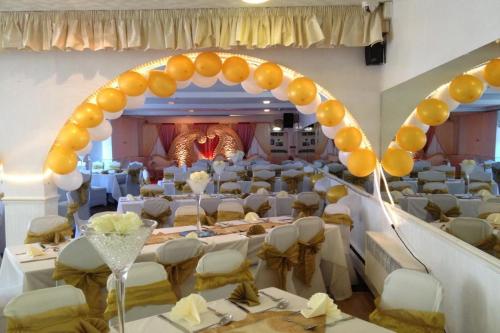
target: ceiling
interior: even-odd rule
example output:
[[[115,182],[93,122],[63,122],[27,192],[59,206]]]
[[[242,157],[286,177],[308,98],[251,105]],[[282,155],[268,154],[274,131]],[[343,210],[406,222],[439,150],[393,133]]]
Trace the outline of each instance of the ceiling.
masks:
[[[50,0],[0,0],[0,11],[37,11],[60,10],[122,10],[145,9],[165,9],[188,8],[223,8],[246,7],[279,7],[302,6],[354,5],[360,4],[363,0],[271,0],[259,5],[248,4],[239,0],[150,0]]]
[[[500,90],[496,89],[488,88],[483,94],[481,98],[474,103],[466,104],[462,104],[457,107],[454,111],[462,112],[479,111],[500,111]]]

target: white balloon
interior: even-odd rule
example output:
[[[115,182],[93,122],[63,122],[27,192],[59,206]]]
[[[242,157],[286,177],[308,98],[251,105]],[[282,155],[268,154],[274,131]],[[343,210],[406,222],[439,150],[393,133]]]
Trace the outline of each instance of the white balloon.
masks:
[[[410,125],[418,127],[426,133],[429,129],[430,126],[423,123],[417,118],[416,111],[413,111],[409,118],[405,121],[404,125]]]
[[[91,128],[88,129],[90,136],[93,141],[102,141],[110,137],[112,133],[112,127],[109,121],[105,120],[102,121],[97,127]]]
[[[280,86],[276,88],[271,90],[271,94],[276,98],[279,100],[284,101],[288,101],[288,97],[287,90],[288,86],[292,79],[286,76],[283,76],[283,78],[282,82]]]
[[[393,141],[391,141],[391,142],[388,147],[388,148],[395,149],[402,149],[397,142]]]
[[[242,88],[248,93],[251,94],[259,94],[265,91],[266,90],[257,85],[254,79],[254,72],[255,70],[251,65],[250,69],[250,73],[248,78],[242,82],[241,83]]]
[[[191,79],[193,84],[194,84],[199,87],[203,88],[207,88],[211,87],[217,82],[217,78],[216,76],[208,77],[203,76],[196,72],[195,73]]]
[[[456,101],[450,96],[449,91],[449,84],[447,84],[437,89],[435,93],[431,95],[431,98],[439,99],[447,104],[449,108],[449,112],[457,108],[460,103]]]
[[[347,162],[349,157],[351,153],[349,152],[339,151],[339,155],[338,156],[340,161],[343,165],[347,166]]]
[[[317,94],[314,100],[310,103],[306,105],[301,106],[297,105],[296,107],[299,112],[306,114],[313,114],[316,112],[317,108],[321,103],[321,98],[319,94]]]
[[[176,88],[179,89],[183,89],[188,87],[191,83],[192,82],[191,79],[187,79],[189,80],[181,81],[176,81]],[[195,75],[197,74],[196,72]]]
[[[233,86],[238,84],[238,83],[230,81],[226,79],[221,70],[221,72],[218,73],[217,76],[216,76],[219,81],[228,86]]]
[[[325,135],[326,136],[331,139],[334,139],[335,136],[338,131],[342,128],[346,126],[346,125],[343,119],[338,125],[331,127],[323,126],[323,125],[321,126],[322,130]]]
[[[54,173],[52,174],[52,178],[55,184],[61,189],[67,191],[72,191],[77,189],[82,185],[83,181],[83,177],[79,170],[75,169],[74,171],[68,174],[63,175]]]
[[[475,68],[465,73],[474,76],[479,79],[483,82],[484,88],[483,90],[487,88],[488,87],[488,83],[484,78],[483,72],[484,74],[484,67],[486,66],[482,66]]]
[[[122,116],[124,111],[123,110],[121,111],[112,113],[110,112],[104,112],[104,118],[110,120],[112,120],[120,118]]]
[[[92,142],[89,142],[87,146],[81,150],[77,151],[77,155],[78,155],[83,158],[83,157],[91,152],[92,148]]]

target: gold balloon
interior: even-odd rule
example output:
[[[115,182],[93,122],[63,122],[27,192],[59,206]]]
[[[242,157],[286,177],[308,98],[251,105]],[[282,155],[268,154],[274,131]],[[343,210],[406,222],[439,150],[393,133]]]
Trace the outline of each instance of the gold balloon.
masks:
[[[498,59],[493,59],[488,62],[484,69],[483,75],[485,80],[487,81],[489,85],[496,87],[500,87],[500,59],[496,58]]]
[[[96,98],[97,103],[99,107],[106,111],[114,113],[114,112],[118,112],[124,109],[127,103],[127,98],[123,91],[113,88],[106,88],[99,91]]]
[[[195,70],[200,74],[207,77],[213,77],[219,73],[222,67],[222,62],[220,58],[216,53],[212,52],[202,52],[196,57],[194,65],[195,65]]]
[[[371,174],[374,170],[376,166],[376,157],[373,151],[365,148],[360,148],[351,153],[348,158],[347,165],[348,169],[351,173],[353,175],[357,177],[365,177]]]
[[[271,90],[276,88],[280,86],[283,80],[283,73],[281,67],[271,62],[267,62],[262,64],[257,67],[254,73],[254,79],[257,85],[264,89]]]
[[[236,56],[231,56],[225,60],[222,66],[222,71],[224,76],[227,80],[231,82],[240,83],[248,78],[250,73],[250,68],[247,62],[243,58]]]
[[[449,92],[451,97],[458,102],[463,103],[471,103],[475,101],[480,98],[483,92],[484,88],[483,82],[478,78],[472,75],[465,74],[458,76],[452,80],[449,86]]]
[[[168,73],[161,71],[152,70],[149,74],[149,88],[153,94],[157,95],[156,96],[164,98],[169,97],[175,93],[176,89],[176,82]]]
[[[57,137],[56,142],[62,146],[72,150],[77,151],[84,149],[90,141],[90,135],[87,129],[78,126],[74,124],[69,122],[63,128]]]
[[[341,198],[349,194],[348,193],[346,186],[342,185],[337,185],[329,188],[326,194],[326,198],[329,203],[335,203]]]
[[[190,79],[193,75],[195,71],[195,66],[189,57],[182,55],[176,55],[169,58],[166,68],[166,72],[174,79],[178,81],[185,81]]]
[[[71,172],[76,169],[78,158],[75,152],[65,147],[61,146],[54,146],[48,155],[47,162],[47,166],[54,172],[58,174],[67,174]]]
[[[295,78],[288,86],[287,89],[287,94],[289,99],[293,104],[301,106],[301,105],[305,105],[309,104],[314,101],[316,97],[317,91],[316,85],[313,80],[306,77]]]
[[[138,96],[143,94],[146,90],[148,86],[148,82],[146,78],[142,75],[134,71],[128,71],[118,76],[118,83],[120,90],[124,92],[127,96]]]
[[[79,106],[76,109],[73,113],[71,119],[74,123],[83,128],[92,128],[97,126],[103,121],[104,117],[102,110],[96,105],[91,103],[84,103]]]
[[[382,165],[385,171],[391,175],[397,177],[402,177],[408,175],[412,171],[414,162],[412,157],[410,153],[402,149],[397,149],[389,148],[384,154],[382,161]]]
[[[345,127],[340,129],[335,136],[334,141],[336,147],[340,150],[346,152],[351,152],[357,149],[360,145],[362,141],[362,134],[360,130],[355,127]]]
[[[400,147],[404,149],[412,152],[416,152],[424,148],[427,139],[424,131],[417,127],[412,125],[403,125],[398,131],[396,135],[396,142]]]
[[[314,186],[316,182],[321,179],[325,177],[324,176],[323,174],[316,174],[312,175],[310,179],[311,179],[312,186],[313,184]]]
[[[335,100],[327,100],[319,105],[316,113],[316,117],[319,123],[324,126],[330,127],[338,125],[343,119],[345,115],[345,107],[341,101]]]
[[[449,110],[448,105],[444,102],[440,100],[432,98],[428,98],[430,99],[425,99],[419,103],[416,109],[418,119],[425,124],[432,126],[437,126],[442,124],[448,119],[449,115]]]

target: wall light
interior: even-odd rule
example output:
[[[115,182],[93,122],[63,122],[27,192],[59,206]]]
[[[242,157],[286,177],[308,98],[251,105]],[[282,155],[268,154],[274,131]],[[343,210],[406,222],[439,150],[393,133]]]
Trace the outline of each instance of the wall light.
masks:
[[[270,100],[263,100],[262,103],[267,105],[268,104],[272,103],[271,102]]]
[[[193,113],[195,112],[193,111],[195,110],[191,109],[189,110],[188,111],[188,112]]]
[[[268,112],[270,112],[270,109],[264,109],[263,111],[267,113]]]
[[[274,131],[281,131],[281,127],[274,126],[272,129]]]
[[[270,0],[242,0],[243,2],[251,4],[261,4],[266,2]]]

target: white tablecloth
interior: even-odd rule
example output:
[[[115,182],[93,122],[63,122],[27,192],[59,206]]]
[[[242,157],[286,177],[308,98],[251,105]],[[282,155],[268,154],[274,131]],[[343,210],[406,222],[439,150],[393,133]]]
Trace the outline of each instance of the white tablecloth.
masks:
[[[429,216],[427,211],[425,210],[428,200],[426,197],[404,197],[399,200],[399,204],[402,209],[411,214],[423,220],[429,220]],[[479,199],[458,199],[459,206],[461,211],[461,216],[466,217],[478,217],[478,208],[482,201]]]
[[[17,295],[25,291],[51,287],[57,285],[52,278],[54,267],[54,258],[21,263],[19,254],[26,251],[25,245],[18,245],[6,248],[0,271],[0,300],[8,295]],[[352,294],[350,279],[339,226],[327,224],[325,232],[325,242],[322,248],[322,270],[326,286],[337,300],[349,298]],[[239,234],[230,234],[204,238],[202,240],[207,243],[206,252],[230,248],[240,251],[246,257],[248,253],[249,237]],[[162,244],[146,245],[136,261],[155,261],[155,251]],[[195,226],[180,227],[157,229],[156,232],[173,233],[189,230],[194,230]],[[265,238],[260,234],[260,245],[258,240],[252,242],[254,246],[261,246]],[[10,289],[7,291],[3,291],[5,287]],[[60,249],[65,245],[61,244]]]
[[[155,316],[126,323],[126,331],[135,333],[152,332],[184,333],[182,331],[157,316]],[[341,322],[326,328],[326,332],[331,333],[386,333],[391,331],[355,317],[354,319]],[[267,288],[263,290],[265,293],[277,298],[283,298],[289,300],[289,305],[286,311],[298,311],[307,307],[307,300],[301,297],[276,288]],[[207,303],[209,307],[221,313],[229,313],[233,316],[233,320],[238,321],[245,319],[246,313],[226,300],[221,299]],[[217,322],[217,317],[211,312],[202,314],[202,322],[207,325]],[[264,301],[267,308],[274,305],[273,301],[264,296],[260,296],[261,303],[258,307],[264,307]],[[117,332],[113,328],[110,332]],[[344,313],[343,318],[348,317]],[[273,311],[279,311],[274,308]]]
[[[93,173],[92,176],[91,185],[95,187],[102,187],[106,188],[106,192],[110,194],[114,199],[118,201],[123,194],[121,193],[120,184],[125,183],[126,179],[126,173],[116,174],[101,174]]]

